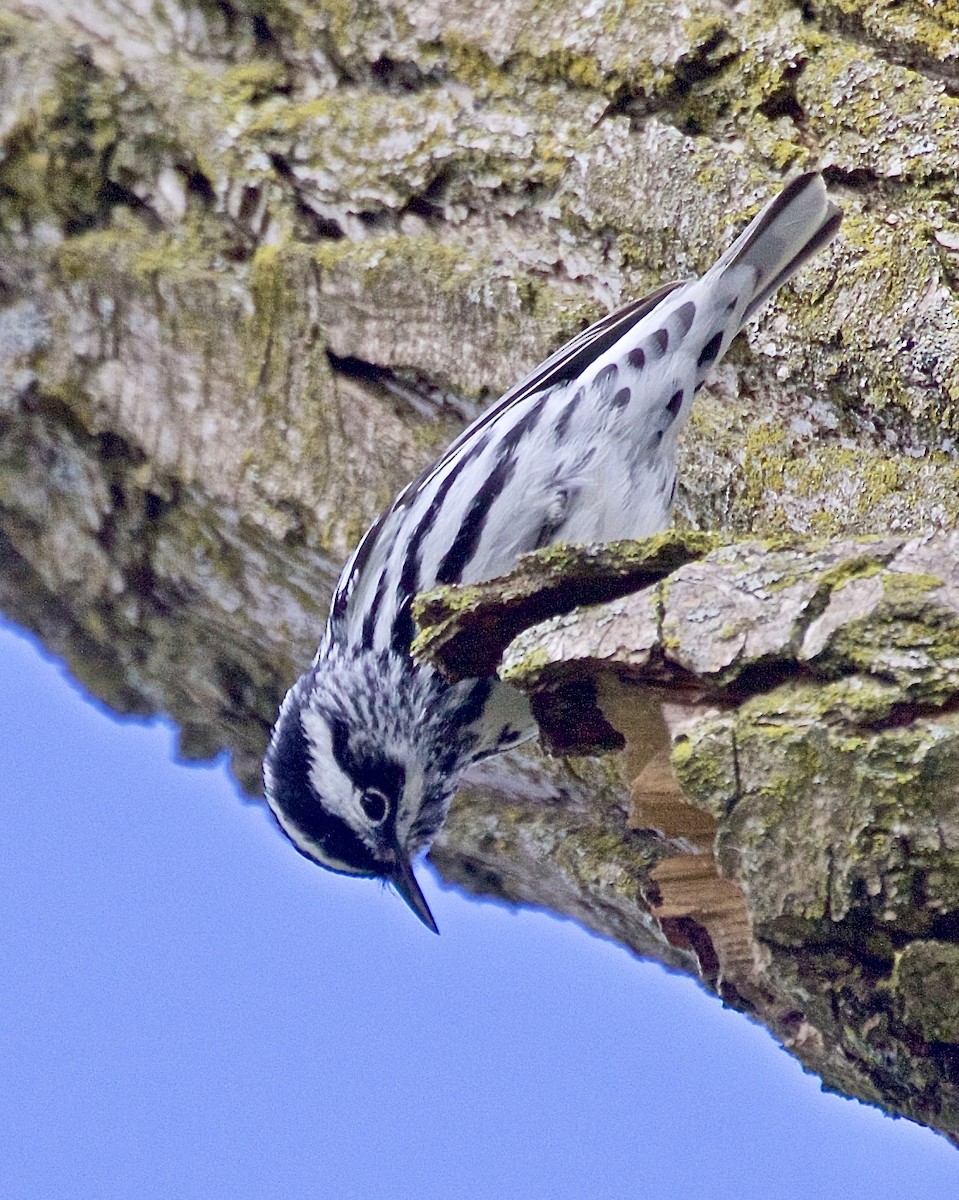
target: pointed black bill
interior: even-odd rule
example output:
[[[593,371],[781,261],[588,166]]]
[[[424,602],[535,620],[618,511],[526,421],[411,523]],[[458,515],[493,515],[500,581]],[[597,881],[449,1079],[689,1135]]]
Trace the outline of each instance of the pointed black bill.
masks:
[[[402,855],[398,860],[394,875],[391,880],[394,887],[409,907],[427,928],[438,935],[439,930],[413,872],[412,866]]]

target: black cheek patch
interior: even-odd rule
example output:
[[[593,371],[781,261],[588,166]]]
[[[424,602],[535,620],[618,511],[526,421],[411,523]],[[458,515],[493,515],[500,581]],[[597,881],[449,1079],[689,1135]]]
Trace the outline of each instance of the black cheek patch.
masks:
[[[457,710],[457,719],[465,727],[479,719],[492,689],[492,682],[486,678],[478,678],[470,687]]]
[[[314,789],[310,775],[312,764],[308,741],[303,728],[299,709],[286,710],[267,753],[267,764],[272,784],[272,801],[305,842],[317,845],[329,861],[329,869],[337,870],[337,863],[343,863],[342,874],[382,875],[382,868],[363,843],[342,819],[324,809],[321,798]],[[308,849],[291,838],[295,848],[307,858],[311,858]]]
[[[372,789],[384,793],[394,810],[405,786],[405,770],[403,766],[389,759],[371,754],[354,755],[349,744],[349,729],[345,721],[332,718],[330,722],[333,754],[338,766],[350,779],[358,791],[363,792]]]

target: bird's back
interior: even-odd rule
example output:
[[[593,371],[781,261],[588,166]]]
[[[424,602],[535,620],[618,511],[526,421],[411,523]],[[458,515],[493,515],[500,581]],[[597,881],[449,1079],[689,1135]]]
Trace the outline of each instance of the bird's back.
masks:
[[[413,631],[408,602],[414,594],[438,584],[479,582],[510,570],[520,554],[558,541],[597,542],[650,535],[666,526],[675,493],[677,436],[690,413],[693,397],[750,315],[837,231],[840,217],[817,173],[796,177],[755,219],[703,278],[666,286],[597,323],[562,348],[468,428],[430,470],[409,486],[369,533],[345,571],[333,607],[331,635],[378,648],[409,646]]]

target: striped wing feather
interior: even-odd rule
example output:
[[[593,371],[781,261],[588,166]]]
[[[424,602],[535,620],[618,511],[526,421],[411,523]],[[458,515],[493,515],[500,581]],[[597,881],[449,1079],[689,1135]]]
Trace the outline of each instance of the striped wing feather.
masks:
[[[425,484],[457,454],[465,442],[498,418],[507,408],[537,392],[546,391],[576,378],[584,369],[659,305],[664,299],[684,281],[673,281],[622,307],[586,328],[541,363],[527,376],[507,392],[455,439],[442,455],[401,491],[391,506],[380,515],[363,536],[338,584],[331,613],[331,622],[343,615],[354,581],[367,567],[379,534],[391,516],[411,505]]]

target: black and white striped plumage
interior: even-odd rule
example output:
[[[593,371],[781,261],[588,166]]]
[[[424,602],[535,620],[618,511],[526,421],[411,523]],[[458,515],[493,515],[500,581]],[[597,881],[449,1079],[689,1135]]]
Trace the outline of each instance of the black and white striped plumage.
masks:
[[[475,421],[423,475],[408,486],[364,536],[340,578],[322,643],[309,670],[294,684],[282,705],[264,765],[267,798],[283,830],[303,854],[335,871],[388,879],[429,927],[436,928],[410,864],[440,829],[461,772],[470,763],[529,737],[534,729],[524,697],[496,680],[480,679],[447,686],[432,669],[412,663],[409,651],[414,629],[410,606],[414,595],[437,584],[481,581],[507,572],[521,553],[558,541],[589,543],[653,534],[666,526],[674,495],[677,436],[688,415],[692,398],[743,324],[806,260],[834,236],[841,218],[817,173],[793,179],[701,279],[666,286],[597,323],[567,344]]]

